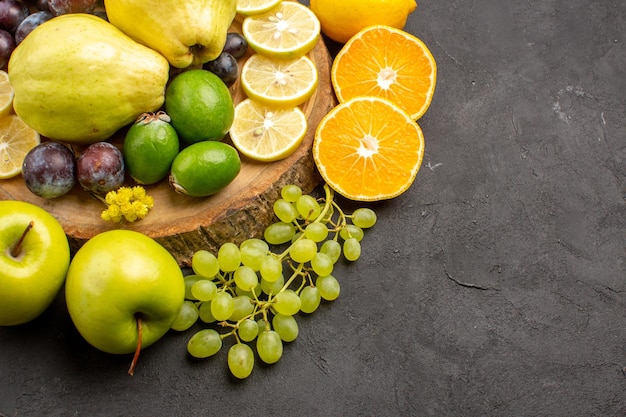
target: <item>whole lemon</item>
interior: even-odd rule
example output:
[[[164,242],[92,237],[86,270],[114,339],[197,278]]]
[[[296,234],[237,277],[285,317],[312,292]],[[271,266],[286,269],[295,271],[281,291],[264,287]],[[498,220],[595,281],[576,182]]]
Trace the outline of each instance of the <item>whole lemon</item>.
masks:
[[[188,144],[209,140],[221,140],[229,130],[234,120],[234,104],[229,89],[219,77],[210,71],[199,69],[192,69],[183,72],[176,76],[167,87],[165,94],[165,111],[170,116],[172,125],[177,132],[179,137]]]
[[[415,0],[344,0],[340,1],[332,0],[310,0],[310,7],[320,20],[322,32],[330,38],[341,43],[345,43],[360,30],[372,25],[386,25],[401,29],[405,26],[408,15],[416,9],[417,5]]]

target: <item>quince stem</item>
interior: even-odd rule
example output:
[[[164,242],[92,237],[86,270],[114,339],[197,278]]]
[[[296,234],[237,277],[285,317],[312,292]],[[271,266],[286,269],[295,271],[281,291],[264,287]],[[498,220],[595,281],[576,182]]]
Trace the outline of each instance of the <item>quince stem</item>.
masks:
[[[13,258],[17,258],[21,251],[22,245],[25,238],[28,233],[32,228],[34,226],[34,222],[30,220],[30,222],[26,227],[24,231],[12,249],[10,253],[10,254]]]
[[[129,368],[128,373],[131,376],[133,376],[136,365],[138,361],[141,349],[142,341],[142,322],[141,317],[137,317],[137,323],[138,337],[137,346],[134,355],[133,359]]]

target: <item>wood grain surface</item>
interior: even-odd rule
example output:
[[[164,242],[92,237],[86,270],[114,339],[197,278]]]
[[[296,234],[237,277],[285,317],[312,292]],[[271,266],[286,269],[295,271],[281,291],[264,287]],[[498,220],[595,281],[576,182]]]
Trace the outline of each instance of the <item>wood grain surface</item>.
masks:
[[[313,96],[301,106],[308,119],[308,129],[305,139],[296,152],[286,159],[271,163],[259,163],[242,157],[241,172],[231,184],[215,195],[203,198],[190,197],[175,193],[166,180],[145,189],[155,200],[154,207],[145,219],[132,223],[115,224],[101,220],[100,214],[106,205],[77,186],[67,195],[49,200],[38,197],[30,192],[25,186],[21,176],[0,181],[0,199],[6,200],[10,199],[26,201],[37,205],[49,211],[62,225],[67,235],[73,252],[98,233],[117,228],[139,231],[155,239],[171,252],[181,266],[188,266],[195,250],[202,249],[215,250],[225,241],[240,242],[248,238],[261,236],[264,228],[272,221],[272,203],[277,197],[282,186],[289,183],[300,185],[305,192],[310,192],[320,181],[311,153],[312,144],[316,127],[323,116],[336,104],[330,81],[330,69],[332,61],[322,38],[308,56],[315,62],[319,72],[319,85]],[[238,81],[230,88],[235,103],[241,102],[245,97]],[[121,145],[127,126],[109,140]],[[230,30],[240,31],[240,22],[236,20]],[[240,67],[248,56],[240,59]],[[230,142],[228,136],[223,141]],[[129,180],[127,185],[134,184]]]

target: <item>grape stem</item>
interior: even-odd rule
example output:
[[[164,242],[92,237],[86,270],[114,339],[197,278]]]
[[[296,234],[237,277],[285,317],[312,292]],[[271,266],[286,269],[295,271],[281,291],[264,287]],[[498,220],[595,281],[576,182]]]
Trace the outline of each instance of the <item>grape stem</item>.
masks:
[[[137,346],[134,355],[133,359],[129,368],[128,373],[131,376],[133,376],[136,365],[138,361],[141,349],[142,341],[142,322],[141,317],[137,317],[137,323],[138,337]]]
[[[29,231],[33,228],[35,222],[31,221],[30,221],[23,232],[13,248],[11,249],[10,254],[13,258],[17,258],[19,255],[21,251],[23,242],[25,238]]]

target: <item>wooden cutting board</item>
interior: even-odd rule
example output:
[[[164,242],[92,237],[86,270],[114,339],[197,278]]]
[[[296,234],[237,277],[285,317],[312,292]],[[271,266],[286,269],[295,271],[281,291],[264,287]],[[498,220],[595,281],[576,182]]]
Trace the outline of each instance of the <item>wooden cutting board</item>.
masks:
[[[330,81],[331,58],[322,38],[308,56],[316,63],[319,74],[319,84],[315,93],[301,108],[307,116],[308,130],[303,142],[296,152],[284,160],[271,163],[259,163],[242,157],[241,172],[229,186],[213,196],[202,198],[190,197],[175,193],[167,181],[145,188],[156,202],[146,218],[137,222],[117,224],[103,221],[99,215],[106,207],[102,202],[92,197],[78,185],[69,193],[64,196],[50,200],[37,197],[26,188],[21,176],[6,180],[0,180],[0,200],[20,200],[32,203],[49,211],[62,225],[67,235],[73,253],[89,239],[99,233],[118,228],[138,231],[152,237],[166,248],[176,259],[181,266],[189,266],[191,257],[196,250],[205,249],[216,252],[220,244],[228,241],[239,243],[248,238],[261,236],[265,227],[273,221],[272,203],[279,196],[280,188],[286,184],[297,184],[308,194],[320,181],[311,153],[312,144],[316,127],[323,116],[337,104]],[[230,89],[236,104],[246,97],[237,81]],[[123,128],[110,141],[121,144],[127,128]],[[236,20],[230,30],[240,31],[240,22]],[[240,61],[240,69],[246,57]],[[134,185],[129,181],[127,185]]]

